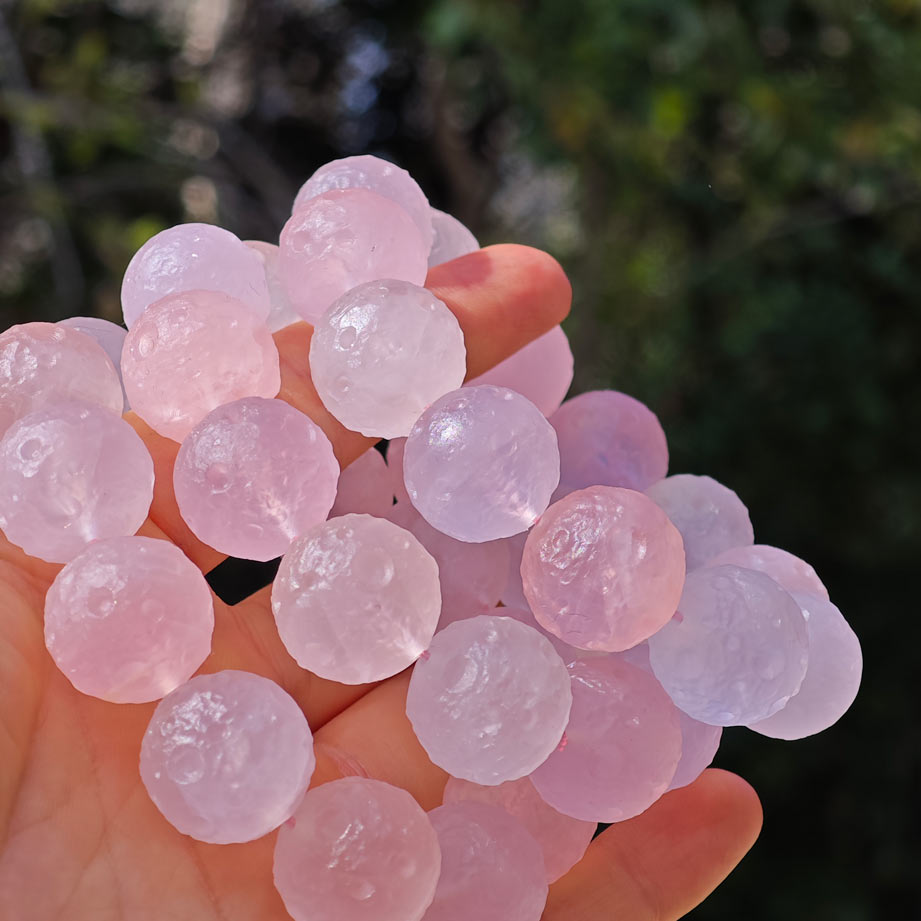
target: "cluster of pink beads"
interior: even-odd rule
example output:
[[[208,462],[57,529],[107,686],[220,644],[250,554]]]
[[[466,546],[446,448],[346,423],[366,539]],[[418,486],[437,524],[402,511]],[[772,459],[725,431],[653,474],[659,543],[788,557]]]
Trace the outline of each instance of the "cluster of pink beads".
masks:
[[[564,400],[574,369],[566,336],[557,327],[476,380],[467,381],[464,336],[450,309],[422,285],[429,267],[472,252],[478,243],[458,221],[434,209],[408,173],[375,157],[352,157],[322,166],[302,187],[277,245],[240,239],[217,227],[187,223],[156,234],[132,258],[121,289],[126,329],[90,318],[16,326],[0,335],[0,529],[28,554],[64,565],[46,594],[45,635],[49,653],[77,690],[115,703],[159,701],[143,741],[139,772],[154,803],[178,831],[212,843],[247,842],[277,829],[275,884],[296,921],[538,921],[551,883],[580,861],[599,822],[619,822],[641,813],[667,791],[690,783],[712,762],[724,726],[747,726],[775,738],[798,739],[834,724],[855,698],[861,671],[860,645],[811,567],[783,550],[756,544],[747,510],[733,491],[706,476],[667,475],[668,446],[655,414],[631,397],[610,390]],[[277,684],[251,673],[226,671],[192,677],[209,655],[214,620],[210,590],[198,569],[171,543],[137,535],[153,501],[154,469],[150,453],[122,413],[129,408],[157,433],[181,443],[172,475],[182,519],[202,542],[225,554],[256,561],[283,556],[271,595],[279,635],[296,662],[319,676],[344,683],[377,682],[414,665],[405,709],[430,760],[450,774],[443,805],[426,815],[407,793],[378,781],[353,776],[307,790],[315,765],[311,731],[299,707]],[[386,459],[373,449],[341,472],[326,434],[310,418],[277,397],[282,379],[273,332],[302,319],[314,325],[308,365],[322,403],[346,428],[389,441]]]

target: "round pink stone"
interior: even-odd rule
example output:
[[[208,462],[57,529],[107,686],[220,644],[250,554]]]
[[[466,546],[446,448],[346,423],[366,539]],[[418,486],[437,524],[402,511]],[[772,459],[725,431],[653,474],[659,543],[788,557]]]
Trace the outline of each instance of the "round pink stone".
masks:
[[[141,744],[140,775],[149,795],[164,817],[179,831],[202,841],[218,844],[245,842],[260,838],[287,820],[301,802],[315,767],[312,735],[306,719],[294,700],[271,680],[243,671],[229,670],[194,677],[163,699],[156,708]]]
[[[810,594],[794,594],[794,599],[800,606],[806,619],[809,647],[809,659],[806,673],[799,690],[783,708],[765,720],[751,724],[750,728],[769,737],[791,740],[803,738],[825,730],[838,721],[849,708],[857,695],[862,673],[862,654],[859,640],[838,609],[827,600]]]
[[[441,586],[442,606],[438,629],[442,629],[452,622],[485,613],[495,608],[506,580],[508,564],[508,550],[504,542],[496,541],[476,544],[459,541],[438,531],[426,522],[408,502],[392,506],[388,518],[413,534],[433,557],[438,565]]]
[[[403,465],[405,450],[406,438],[397,438],[389,441],[386,452],[386,460],[391,478],[391,485],[394,496],[398,503],[411,504],[404,480]]]
[[[409,666],[424,652],[436,630],[441,604],[437,564],[411,533],[386,520],[364,515],[347,515],[327,520],[294,542],[283,558],[272,589],[272,606],[282,643],[301,666],[322,677],[351,685],[387,678]]]
[[[469,229],[455,217],[438,209],[431,208],[430,213],[433,230],[433,241],[428,259],[429,267],[433,267],[480,249],[478,241]]]
[[[58,324],[37,322],[12,326],[0,335],[0,436],[4,433],[15,420],[46,405],[63,400],[80,400],[106,407],[114,413],[121,414],[124,402],[119,374],[101,346],[87,335]]]
[[[650,658],[654,673],[677,706],[693,718],[713,725],[749,725],[776,713],[798,691],[807,668],[807,625],[797,602],[765,574],[729,565],[699,569],[688,575],[676,616],[649,640]]]
[[[267,328],[273,333],[302,320],[300,316],[293,309],[279,277],[278,266],[279,246],[264,241],[248,240],[244,244],[259,254],[263,262],[270,302],[270,309],[266,321]]]
[[[540,846],[519,821],[500,808],[477,802],[456,802],[431,810],[429,817],[437,835],[442,857],[441,872],[433,902],[424,917],[425,921],[539,921],[545,906],[548,892],[544,862]]]
[[[680,535],[661,509],[642,493],[618,487],[598,486],[572,493],[550,507],[528,534],[521,565],[524,594],[538,622],[568,644],[589,650],[622,651],[648,638],[670,620],[677,607],[685,577],[684,552]]]
[[[575,490],[595,485],[620,486],[642,491],[667,475],[668,451],[665,435],[657,417],[644,404],[625,394],[614,391],[594,391],[579,395],[563,403],[550,419],[557,433],[561,460],[561,475],[557,498]]]
[[[367,189],[389,199],[406,211],[416,226],[423,240],[427,252],[431,249],[434,235],[432,210],[423,191],[407,171],[386,160],[370,155],[359,155],[331,161],[318,168],[302,186],[295,199],[293,213],[303,209],[311,199],[331,190],[352,189]]]
[[[427,273],[427,245],[407,212],[390,199],[364,189],[356,188],[330,191],[310,199],[292,215],[281,232],[278,265],[279,275],[293,309],[309,322],[316,323],[332,303],[356,285],[379,279],[398,279],[421,285]]]
[[[44,625],[45,643],[57,666],[80,692],[115,703],[144,703],[159,699],[189,679],[210,653],[214,620],[211,593],[201,572],[178,548],[164,540],[132,536],[94,541],[62,569],[49,588],[45,602]]]
[[[113,364],[120,381],[121,377],[120,365],[122,352],[127,332],[125,328],[102,318],[94,317],[72,317],[59,321],[57,325],[76,330],[89,336],[101,346]],[[122,391],[126,402],[123,411],[127,411],[127,397]]]
[[[442,864],[438,839],[428,816],[406,791],[380,781],[359,777],[348,777],[320,785],[309,791],[292,819],[279,830],[274,855],[274,883],[293,921],[420,921],[433,898]]]
[[[270,300],[263,263],[257,254],[232,233],[217,226],[199,223],[187,223],[168,228],[152,237],[137,251],[126,269],[121,290],[122,307],[126,326],[131,329],[148,306],[169,294],[198,290],[219,292],[241,301],[256,320],[264,322],[270,311]]]
[[[707,566],[729,564],[762,572],[769,576],[788,592],[812,594],[828,600],[828,592],[812,566],[787,551],[767,545],[753,545],[733,548],[708,561]]]
[[[208,291],[190,291],[168,296],[150,306],[129,331],[123,352],[122,369],[125,386],[132,408],[145,422],[163,436],[180,441],[212,410],[225,403],[247,396],[275,397],[280,387],[279,356],[273,340],[265,325],[254,320],[250,311],[239,301],[224,294]]]
[[[491,786],[527,775],[542,763],[559,743],[569,716],[571,694],[567,669],[549,642],[534,630],[507,617],[481,616],[453,623],[433,637],[428,655],[417,661],[409,685],[406,709],[416,734],[432,761],[454,776]]]
[[[580,649],[564,642],[541,626],[537,621],[525,602],[520,607],[504,606],[492,612],[497,616],[509,617],[535,630],[547,639],[567,666],[578,659],[605,656],[610,653]],[[643,649],[643,643],[633,649]]]
[[[507,538],[504,542],[508,548],[509,556],[509,568],[506,583],[500,597],[502,604],[509,607],[527,608],[527,601],[524,595],[521,574],[521,563],[526,542],[530,531],[525,531]]]
[[[469,382],[468,386],[487,384],[509,388],[525,396],[546,416],[551,416],[560,406],[573,380],[574,361],[567,337],[558,325],[488,371]]]
[[[509,536],[528,529],[545,510],[558,481],[559,461],[554,430],[536,407],[519,394],[504,388],[487,385],[463,388],[438,399],[417,419],[404,448],[404,482],[413,505],[434,528],[459,540],[479,543]]]
[[[393,507],[393,497],[390,472],[382,454],[372,447],[342,470],[339,476],[335,501],[328,517],[335,517],[352,513],[362,513],[380,517],[388,517]]]
[[[678,710],[682,741],[681,757],[668,790],[681,788],[693,782],[712,762],[721,741],[722,727],[709,725],[695,720],[682,711]]]
[[[466,372],[466,352],[462,331],[452,311],[428,290],[404,281],[376,280],[355,287],[337,299],[316,323],[309,353],[312,380],[324,405],[346,428],[373,437],[389,438],[406,436],[424,409],[441,396],[460,387]]]
[[[668,477],[654,484],[646,490],[646,495],[662,508],[681,534],[684,544],[688,571],[698,568],[717,555],[730,548],[751,545],[754,540],[754,533],[747,509],[735,492],[709,477],[682,474]]]
[[[199,539],[219,551],[238,558],[265,561],[283,555],[294,539],[326,519],[335,498],[339,469],[329,438],[309,417],[281,400],[249,397],[220,406],[208,414],[186,437],[178,452],[173,471],[174,494],[182,517]]]
[[[528,777],[494,786],[483,786],[452,777],[448,779],[444,794],[444,804],[475,802],[502,808],[518,821],[541,847],[547,872],[547,883],[553,883],[569,871],[583,856],[597,828],[596,822],[586,822],[561,814],[542,799]]]
[[[562,745],[534,773],[531,779],[540,796],[558,811],[584,821],[619,822],[643,812],[665,792],[674,776],[681,752],[681,733],[677,709],[652,675],[613,656],[571,663],[573,707]]]
[[[16,421],[0,440],[0,527],[8,539],[29,554],[53,562],[68,562],[93,540],[134,534],[146,519],[153,496],[154,476],[153,462],[146,446],[131,426],[119,416],[97,405],[73,401],[55,402]]]

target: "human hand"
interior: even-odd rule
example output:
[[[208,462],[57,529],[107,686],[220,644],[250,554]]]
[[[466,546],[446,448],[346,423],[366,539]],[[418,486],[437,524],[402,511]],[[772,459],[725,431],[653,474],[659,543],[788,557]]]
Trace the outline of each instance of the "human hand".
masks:
[[[155,705],[113,705],[77,692],[53,664],[43,645],[42,616],[45,591],[60,567],[24,555],[0,536],[0,921],[284,921],[288,916],[272,883],[273,834],[247,844],[212,846],[181,835],[166,822],[146,794],[137,771],[140,742]],[[707,770],[694,784],[667,794],[643,815],[610,828],[592,843],[584,859],[552,887],[543,921],[670,921],[692,909],[725,877],[757,838],[762,814],[756,794],[742,779],[723,771]],[[426,810],[440,804],[446,775],[429,761],[404,714],[408,671],[375,686],[343,686],[300,670],[277,637],[267,588],[231,608],[216,598],[213,648],[201,671],[235,668],[257,673],[278,682],[302,706],[315,735],[318,762],[313,784],[360,772],[408,789]],[[561,269],[549,256],[526,247],[508,245],[488,248],[432,270],[426,283],[455,312],[466,336],[469,377],[476,376],[561,321],[569,310],[571,293]],[[343,466],[367,449],[372,441],[342,428],[324,409],[311,383],[306,359],[311,327],[299,323],[276,334],[282,365],[281,397],[313,417],[327,432]],[[158,479],[150,517],[139,533],[172,540],[206,573],[223,558],[196,540],[180,518],[172,492],[172,466],[178,447],[129,414],[153,455]]]

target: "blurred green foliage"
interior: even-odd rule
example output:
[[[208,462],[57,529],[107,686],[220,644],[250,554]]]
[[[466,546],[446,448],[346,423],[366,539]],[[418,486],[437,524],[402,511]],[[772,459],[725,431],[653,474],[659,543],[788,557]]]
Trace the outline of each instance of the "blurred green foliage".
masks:
[[[765,801],[766,831],[751,857],[693,917],[837,921],[916,916],[921,891],[921,733],[912,678],[921,632],[914,614],[921,536],[921,3],[915,0],[521,0],[180,2],[176,0],[33,0],[0,7],[0,296],[4,323],[90,311],[117,319],[119,275],[135,247],[160,227],[182,220],[217,220],[244,237],[274,238],[299,181],[326,159],[365,150],[393,157],[415,173],[435,203],[459,214],[486,241],[508,238],[543,245],[560,258],[574,282],[575,309],[568,327],[577,355],[577,388],[616,387],[646,400],[661,417],[670,438],[673,471],[709,472],[737,490],[750,507],[759,541],[785,546],[813,562],[864,641],[865,687],[852,713],[824,736],[791,745],[729,731],[718,761],[752,779]]]

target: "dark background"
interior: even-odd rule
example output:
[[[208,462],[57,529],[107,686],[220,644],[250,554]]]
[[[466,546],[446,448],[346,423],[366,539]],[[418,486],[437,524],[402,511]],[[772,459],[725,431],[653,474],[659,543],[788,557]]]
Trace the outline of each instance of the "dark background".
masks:
[[[750,507],[758,541],[783,546],[812,562],[861,638],[866,659],[863,691],[852,711],[831,731],[798,743],[775,742],[739,729],[728,731],[716,763],[743,773],[762,794],[766,818],[764,836],[728,882],[692,915],[695,921],[785,919],[832,921],[918,917],[921,894],[921,725],[917,684],[921,487],[921,7],[919,0],[487,0],[365,0],[113,0],[0,2],[0,324],[94,313],[119,321],[119,278],[134,249],[157,230],[184,220],[217,221],[244,238],[276,239],[298,185],[323,161],[357,152],[379,153],[410,169],[436,204],[457,214],[486,242],[514,240],[543,247],[561,259],[574,284],[576,306],[567,327],[577,358],[576,390],[613,386],[642,398],[659,414],[670,438],[673,472],[709,473],[737,490]]]

